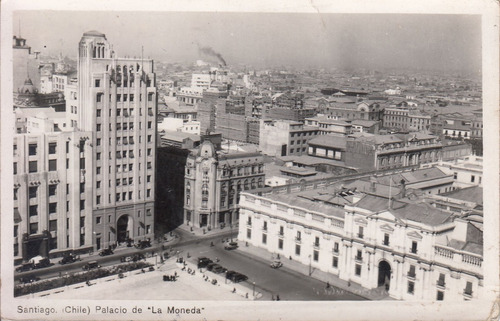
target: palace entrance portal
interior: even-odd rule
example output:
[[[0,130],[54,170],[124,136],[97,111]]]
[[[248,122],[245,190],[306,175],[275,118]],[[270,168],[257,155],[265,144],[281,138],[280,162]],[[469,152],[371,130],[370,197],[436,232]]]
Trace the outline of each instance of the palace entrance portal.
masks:
[[[390,284],[391,272],[391,268],[388,262],[384,260],[383,260],[379,262],[378,285],[379,286],[385,286],[386,289],[389,290]]]

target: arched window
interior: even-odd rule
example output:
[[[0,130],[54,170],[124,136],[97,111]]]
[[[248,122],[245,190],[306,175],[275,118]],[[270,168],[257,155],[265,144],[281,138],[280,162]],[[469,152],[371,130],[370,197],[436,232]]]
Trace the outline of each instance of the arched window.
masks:
[[[251,180],[251,188],[254,189],[256,188],[255,181],[255,180],[253,177]]]
[[[249,188],[248,179],[245,179],[244,182],[244,190],[248,190]]]
[[[96,54],[97,52],[96,53],[97,48],[95,46],[93,49],[93,58],[96,58]]]
[[[264,179],[260,178],[258,180],[258,185],[259,189],[261,187],[263,187],[263,180]]]

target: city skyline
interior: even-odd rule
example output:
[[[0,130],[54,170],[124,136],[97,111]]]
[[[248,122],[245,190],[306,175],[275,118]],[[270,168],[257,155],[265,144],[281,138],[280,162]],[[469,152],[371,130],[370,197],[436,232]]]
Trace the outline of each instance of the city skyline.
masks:
[[[348,69],[352,68],[389,69],[416,69],[481,74],[481,29],[480,16],[468,15],[365,14],[323,14],[319,15],[290,13],[236,13],[112,12],[84,12],[26,11],[14,13],[14,35],[29,39],[29,45],[43,54],[76,57],[74,48],[80,34],[86,31],[95,30],[105,33],[108,39],[115,44],[113,49],[120,55],[141,56],[168,62],[193,62],[199,59],[217,63],[224,61],[229,65],[244,64],[264,68],[293,65],[299,68],[331,68]],[[138,15],[147,17],[149,23],[140,29],[126,22]],[[73,43],[62,39],[75,39]]]

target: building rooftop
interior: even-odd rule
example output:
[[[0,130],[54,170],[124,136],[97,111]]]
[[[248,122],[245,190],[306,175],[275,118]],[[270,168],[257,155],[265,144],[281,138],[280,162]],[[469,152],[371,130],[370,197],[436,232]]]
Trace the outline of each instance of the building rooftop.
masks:
[[[194,141],[200,141],[200,137],[199,135],[183,132],[177,131],[173,131],[165,130],[164,132],[160,133],[162,139],[165,139],[180,142],[188,138]]]
[[[351,123],[353,125],[357,125],[365,127],[370,127],[378,123],[378,121],[367,120],[363,120],[357,119],[356,120],[352,120]]]
[[[441,196],[445,196],[449,198],[471,202],[481,205],[483,204],[483,188],[478,186],[470,186],[472,187],[461,188],[463,189],[458,189],[445,193],[440,194]]]
[[[321,135],[314,138],[309,141],[309,145],[316,145],[326,147],[335,148],[345,150],[346,146],[346,141],[347,141],[346,137],[335,136],[331,135]]]
[[[276,202],[281,202],[287,204],[288,206],[300,208],[306,211],[310,211],[317,212],[321,213],[327,216],[330,216],[338,218],[344,218],[344,209],[340,207],[323,203],[321,203],[305,199],[293,194],[270,194],[265,197]]]

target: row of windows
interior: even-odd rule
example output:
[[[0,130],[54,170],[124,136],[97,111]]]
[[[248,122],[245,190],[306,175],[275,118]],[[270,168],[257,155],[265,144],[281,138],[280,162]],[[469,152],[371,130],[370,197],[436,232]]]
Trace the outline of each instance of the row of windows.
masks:
[[[121,178],[116,179],[116,186],[120,186],[120,180],[122,185],[132,185],[133,183],[133,178],[131,177],[129,178],[125,178],[119,179]],[[100,189],[102,186],[102,181],[98,180],[96,182],[96,189]],[[149,183],[151,182],[151,175],[147,175],[147,177],[146,182]],[[139,176],[138,179],[138,183],[141,184],[141,176]],[[109,180],[108,185],[110,188],[111,186],[111,180]],[[121,168],[120,171],[121,173]]]
[[[119,102],[125,102],[129,101],[130,102],[134,102],[135,97],[134,94],[116,94],[116,101]],[[97,93],[96,96],[96,102],[103,102],[104,93]],[[154,93],[148,93],[148,101],[151,102],[153,101]],[[109,94],[109,102],[113,101],[112,100],[112,94]],[[139,99],[139,101],[143,102],[142,95],[143,94],[140,94]]]
[[[122,201],[133,200],[133,192],[131,191],[127,192],[115,193],[115,198],[116,202]],[[96,199],[96,205],[100,205],[102,201],[102,196],[97,194]],[[146,192],[146,198],[150,198],[152,194],[151,189],[147,189]],[[108,194],[108,202],[110,203],[112,202],[111,198],[111,194]],[[141,192],[139,189],[138,194],[138,199],[141,199]]]
[[[296,136],[299,137],[304,136],[304,137],[306,136],[310,136],[318,134],[315,132],[296,132],[298,133],[292,132],[290,136],[292,137],[292,138]],[[305,139],[304,142],[305,144]],[[292,142],[291,144],[293,144]]]

